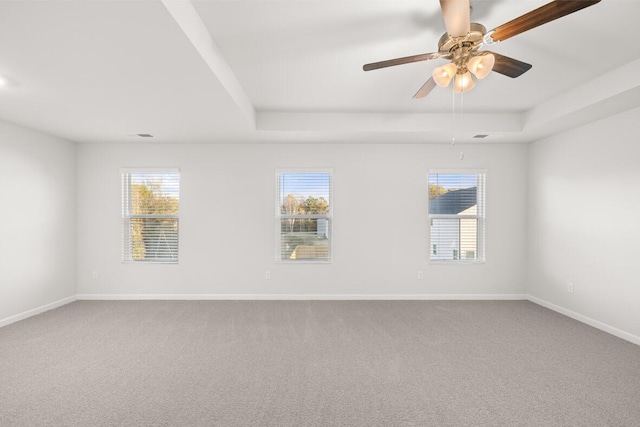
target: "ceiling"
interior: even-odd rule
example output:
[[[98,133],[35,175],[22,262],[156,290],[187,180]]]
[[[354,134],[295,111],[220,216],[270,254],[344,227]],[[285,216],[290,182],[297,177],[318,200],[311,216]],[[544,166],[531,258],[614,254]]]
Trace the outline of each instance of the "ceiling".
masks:
[[[299,142],[449,143],[454,136],[458,142],[489,143],[518,143],[527,142],[632,108],[640,106],[640,45],[637,41],[637,19],[640,15],[640,0],[608,0],[490,47],[492,51],[534,64],[531,70],[515,80],[493,72],[466,94],[453,96],[451,88],[435,88],[428,97],[417,101],[411,98],[443,60],[426,61],[366,72],[361,69],[365,63],[435,51],[445,29],[438,0],[394,0],[372,1],[343,0],[73,1],[4,1],[0,2],[0,75],[9,83],[0,89],[0,119],[78,142],[122,142],[135,141],[188,143]],[[473,20],[491,29],[548,2],[544,0],[471,0]],[[471,138],[476,134],[489,135],[482,140]],[[141,133],[153,134],[153,138],[138,138]]]

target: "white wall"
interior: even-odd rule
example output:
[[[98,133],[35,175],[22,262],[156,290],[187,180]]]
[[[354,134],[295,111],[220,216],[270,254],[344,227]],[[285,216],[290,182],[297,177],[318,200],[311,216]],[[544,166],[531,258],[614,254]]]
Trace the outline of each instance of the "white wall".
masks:
[[[530,258],[527,289],[530,295],[576,314],[583,320],[592,320],[640,338],[640,271],[638,267],[640,237],[640,109],[635,109],[594,123],[587,126],[534,143],[529,146],[529,192],[528,250]],[[574,293],[567,293],[567,282],[574,284]]]
[[[491,295],[527,293],[540,302],[633,337],[640,337],[640,290],[636,258],[640,240],[640,223],[635,219],[640,211],[640,108],[528,145],[483,145],[475,146],[375,144],[283,145],[82,144],[78,145],[0,121],[0,323],[79,295],[279,295]],[[120,167],[178,167],[182,170],[181,207],[181,260],[179,265],[134,265],[121,263]],[[334,169],[334,262],[329,265],[285,265],[274,262],[274,169],[284,167],[317,167]],[[428,168],[487,168],[487,262],[479,265],[440,266],[428,262],[426,181]],[[567,281],[574,283],[574,294],[566,291]],[[264,270],[271,270],[271,280],[264,280]],[[416,271],[424,271],[424,280],[417,280]],[[465,160],[459,160],[460,149],[465,151]]]
[[[240,145],[218,144],[197,145],[133,143],[124,145],[81,144],[78,148],[78,294],[214,294],[253,295],[260,294],[351,295],[374,294],[524,294],[524,254],[526,186],[526,147],[503,145],[462,146],[438,145],[286,145]],[[157,265],[121,264],[120,167],[179,167],[181,171],[180,263],[176,265]],[[487,262],[479,265],[432,265],[428,262],[427,219],[427,170],[431,168],[487,168]],[[283,265],[275,262],[274,222],[275,169],[282,167],[317,167],[334,169],[334,200],[333,263],[329,265]],[[424,280],[417,280],[417,270],[424,270]],[[264,280],[265,270],[271,270],[271,280]],[[459,160],[460,149],[465,150],[465,160]]]
[[[11,318],[76,295],[76,181],[75,144],[0,121],[0,324],[5,323]]]

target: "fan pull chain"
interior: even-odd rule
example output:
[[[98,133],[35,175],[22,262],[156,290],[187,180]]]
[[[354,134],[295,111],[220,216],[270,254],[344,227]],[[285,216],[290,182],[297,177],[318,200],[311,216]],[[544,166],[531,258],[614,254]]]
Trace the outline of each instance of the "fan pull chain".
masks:
[[[455,145],[455,141],[456,123],[455,98],[455,92],[451,90],[452,96],[452,147],[456,146]]]
[[[463,118],[464,110],[464,93],[463,91],[460,95],[460,99],[461,113],[460,112],[461,120],[461,130],[460,134],[464,137],[464,122]],[[464,153],[462,150],[460,153],[460,160],[464,160]]]

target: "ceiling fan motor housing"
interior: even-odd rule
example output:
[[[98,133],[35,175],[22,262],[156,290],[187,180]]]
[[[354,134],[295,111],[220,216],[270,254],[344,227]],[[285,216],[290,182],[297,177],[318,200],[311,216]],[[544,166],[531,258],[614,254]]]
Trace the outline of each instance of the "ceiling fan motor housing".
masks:
[[[460,67],[466,67],[466,63],[470,57],[475,55],[483,43],[483,39],[487,29],[483,25],[476,23],[470,23],[470,31],[467,35],[460,37],[452,37],[447,33],[443,34],[438,43],[439,52],[445,59],[451,59]]]

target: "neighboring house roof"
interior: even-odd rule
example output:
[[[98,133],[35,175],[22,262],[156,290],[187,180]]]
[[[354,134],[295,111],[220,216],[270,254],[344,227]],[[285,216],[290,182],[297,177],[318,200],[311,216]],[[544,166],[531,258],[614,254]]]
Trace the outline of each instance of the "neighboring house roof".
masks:
[[[477,187],[472,187],[458,190],[450,191],[434,199],[429,201],[429,214],[458,214],[477,204]]]

